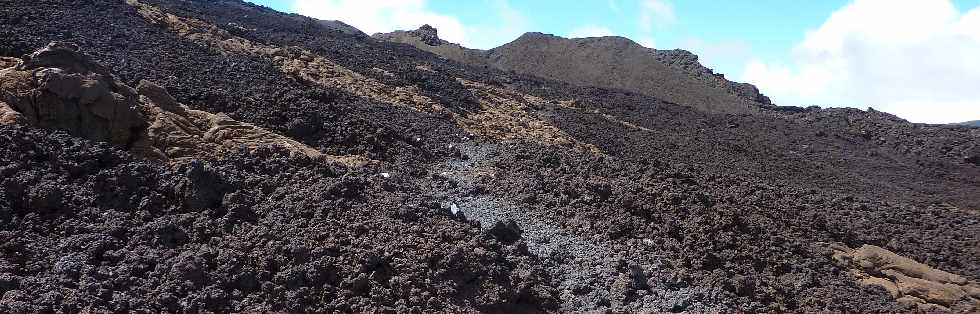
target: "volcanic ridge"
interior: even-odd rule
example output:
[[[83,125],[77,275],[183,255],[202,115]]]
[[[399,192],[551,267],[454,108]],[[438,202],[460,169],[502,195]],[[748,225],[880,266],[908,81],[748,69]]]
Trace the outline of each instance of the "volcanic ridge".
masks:
[[[234,0],[0,0],[0,269],[0,313],[76,312],[280,312],[697,313],[979,312],[980,301],[980,127],[915,124],[876,110],[777,106],[751,84],[732,82],[698,63],[697,55],[681,50],[654,50],[618,37],[570,39],[532,32],[494,50],[474,50],[444,41],[433,27],[369,36],[341,21],[322,21]]]

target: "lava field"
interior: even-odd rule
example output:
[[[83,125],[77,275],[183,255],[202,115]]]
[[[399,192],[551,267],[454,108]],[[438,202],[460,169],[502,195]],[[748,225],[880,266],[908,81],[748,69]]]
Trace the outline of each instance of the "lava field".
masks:
[[[322,313],[578,313],[856,313],[979,312],[980,299],[980,127],[914,124],[880,111],[767,106],[731,113],[706,111],[627,90],[589,86],[453,60],[415,47],[334,28],[327,23],[234,0],[0,0],[0,313],[225,313],[229,312]]]

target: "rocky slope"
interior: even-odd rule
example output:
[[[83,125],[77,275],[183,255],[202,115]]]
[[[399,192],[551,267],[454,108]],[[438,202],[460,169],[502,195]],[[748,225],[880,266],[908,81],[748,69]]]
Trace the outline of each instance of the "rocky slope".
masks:
[[[437,30],[427,24],[416,30],[377,34],[372,36],[382,40],[409,44],[452,60],[472,65],[489,67],[568,82],[572,84],[620,89],[648,95],[671,102],[714,112],[731,113],[745,113],[772,106],[771,101],[750,84],[732,82],[700,64],[696,55],[682,50],[659,50],[646,48],[626,38],[610,36],[606,37],[568,39],[541,33],[528,33],[505,45],[486,51],[465,48],[438,38]]]
[[[41,0],[0,3],[0,149],[0,312],[511,312],[856,312],[977,311],[980,243],[980,131],[975,128],[911,124],[874,110],[782,108],[754,115],[706,112],[639,93],[577,85],[453,61],[407,46],[340,31],[319,22],[236,1],[104,0],[78,2]]]

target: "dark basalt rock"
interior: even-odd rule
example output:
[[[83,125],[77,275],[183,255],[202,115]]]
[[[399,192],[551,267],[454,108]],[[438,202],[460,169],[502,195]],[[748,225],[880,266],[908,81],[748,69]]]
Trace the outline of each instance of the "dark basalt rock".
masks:
[[[41,68],[58,68],[69,73],[81,73],[92,72],[104,75],[108,75],[107,69],[91,61],[87,56],[80,52],[79,47],[73,43],[67,42],[52,42],[45,47],[34,52],[26,56],[24,62],[19,68],[22,70],[31,70]]]
[[[439,45],[445,42],[439,38],[437,30],[428,24],[424,24],[419,28],[412,33],[419,38],[425,43],[431,46]]]
[[[512,220],[508,220],[506,221],[498,221],[490,228],[489,233],[497,240],[504,244],[512,244],[521,238],[522,231],[518,225]]]
[[[195,161],[188,164],[185,174],[185,180],[178,187],[182,194],[186,205],[192,209],[211,209],[220,206],[225,194],[226,186],[217,171],[204,162]]]
[[[261,56],[223,53],[144,20],[122,1],[6,1],[0,15],[0,53],[12,58],[45,47],[52,41],[72,41],[130,87],[145,79],[166,87],[169,98],[150,84],[140,84],[133,96],[168,104],[170,98],[192,109],[218,113],[285,135],[330,155],[353,155],[369,162],[356,167],[293,155],[280,146],[243,149],[196,165],[149,162],[108,143],[18,123],[0,126],[0,312],[416,312],[619,312],[666,311],[755,313],[762,312],[914,312],[917,308],[900,304],[885,289],[864,288],[817,243],[872,244],[974,282],[980,275],[975,252],[980,168],[967,162],[979,140],[973,128],[911,124],[879,111],[810,108],[747,114],[707,113],[636,92],[583,86],[450,61],[412,47],[343,33],[312,20],[230,0],[144,0],[166,12],[230,30],[256,43],[307,50],[392,88],[415,88],[447,109],[440,115],[365,99],[327,86],[312,86],[277,70],[275,61]],[[504,109],[527,119],[522,126],[546,126],[577,147],[545,144],[533,138],[504,140],[472,133],[454,119]],[[498,88],[499,97],[536,103],[520,110],[476,102],[481,97],[458,82],[458,78]],[[466,218],[450,215],[439,204],[465,202]],[[501,222],[481,230],[481,213]],[[429,175],[450,170],[452,180]],[[54,59],[74,58],[70,48]],[[547,35],[534,35],[524,39],[549,40]]]

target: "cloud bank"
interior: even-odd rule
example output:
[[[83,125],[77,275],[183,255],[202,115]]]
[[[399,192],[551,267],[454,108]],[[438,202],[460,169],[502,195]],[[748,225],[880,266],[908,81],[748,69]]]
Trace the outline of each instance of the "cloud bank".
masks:
[[[795,46],[789,64],[760,60],[752,61],[745,66],[743,80],[756,84],[777,103],[784,105],[805,105],[871,107],[898,115],[912,122],[943,123],[980,119],[980,47],[980,7],[962,13],[947,0],[857,0],[833,13],[820,27],[807,33],[802,41]]]
[[[643,0],[640,4],[640,16],[639,23],[642,30],[646,32],[650,32],[654,26],[662,27],[677,23],[677,18],[672,3],[668,0]]]

